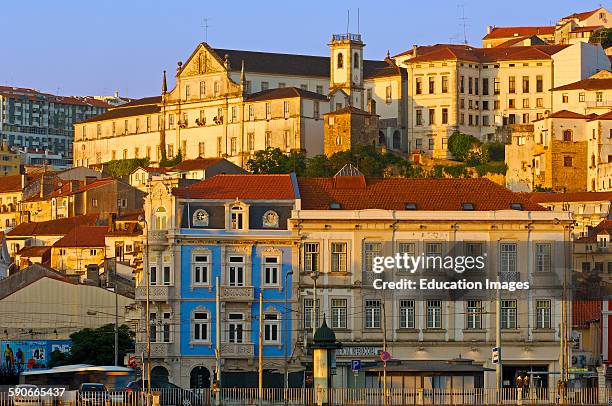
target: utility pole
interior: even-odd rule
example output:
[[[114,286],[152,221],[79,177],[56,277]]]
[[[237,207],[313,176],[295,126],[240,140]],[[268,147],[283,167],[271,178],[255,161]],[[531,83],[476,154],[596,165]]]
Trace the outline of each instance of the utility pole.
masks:
[[[220,403],[221,377],[221,370],[220,347],[221,331],[220,327],[221,323],[220,314],[220,280],[219,276],[216,276],[216,303],[215,312],[216,326],[215,341],[216,371],[217,391],[215,399],[218,406]]]
[[[310,275],[314,282],[313,304],[312,327],[311,325],[312,329],[313,339],[317,328],[318,323],[317,310],[318,312],[317,299],[317,280],[319,276],[319,272],[317,271],[313,271]]]
[[[284,287],[285,293],[285,313],[283,322],[285,326],[283,336],[284,346],[284,396],[285,404],[287,403],[288,377],[289,370],[288,365],[288,341],[287,341],[290,322],[288,300],[288,294],[292,287],[288,285],[288,281],[289,277],[293,275],[293,270],[289,270],[285,275],[285,283]],[[289,340],[289,345],[291,342]]]
[[[501,346],[501,294],[498,288],[496,295],[497,295],[496,302],[496,346],[498,350],[498,362],[496,365],[496,383],[498,403],[501,402],[501,396],[503,385],[503,375],[502,364],[503,352]],[[498,276],[498,280],[500,279]]]
[[[263,396],[263,341],[263,293],[260,289],[259,298],[259,331],[258,354],[258,362],[259,366],[258,377],[258,387],[259,401],[261,405]]]
[[[387,345],[386,322],[386,316],[385,299],[383,294],[382,307],[382,316],[383,338],[383,351],[387,353]],[[387,363],[385,360],[383,363],[383,402],[384,406],[388,406],[387,387],[387,380],[386,382],[387,374]]]
[[[114,365],[118,367],[118,355],[119,351],[118,347],[119,343],[118,336],[118,298],[117,285],[116,272],[116,268],[115,269],[115,280],[114,284],[115,302],[115,316],[114,337],[114,341],[115,341],[114,345],[115,349],[114,354]],[[116,266],[116,262],[115,265]]]

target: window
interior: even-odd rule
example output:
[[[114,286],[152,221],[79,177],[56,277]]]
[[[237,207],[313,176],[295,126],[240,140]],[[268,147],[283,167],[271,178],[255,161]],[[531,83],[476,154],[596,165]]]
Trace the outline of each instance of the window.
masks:
[[[332,258],[331,267],[331,272],[347,272],[347,243],[341,242],[332,242],[331,245],[331,260]]]
[[[353,64],[354,68],[359,68],[359,55],[356,51],[354,54]]]
[[[97,199],[96,198],[92,198],[91,202],[92,206],[93,207],[97,207],[98,205]]]
[[[331,299],[332,328],[341,329],[347,329],[347,299]]]
[[[400,300],[399,304],[400,306],[400,310],[399,314],[400,320],[400,329],[415,329],[415,300]]]
[[[602,102],[603,100],[603,92],[596,92],[596,102]]]
[[[523,76],[522,79],[522,92],[525,93],[529,93],[529,84],[530,86],[529,76]]]
[[[530,99],[527,98],[523,99],[523,108],[529,108],[529,100]]]
[[[157,283],[157,267],[155,266],[151,266],[149,270],[149,275],[150,285],[156,285]]]
[[[217,137],[217,156],[220,157],[221,157],[223,152],[222,147],[222,137]]]
[[[96,131],[97,137],[100,137],[102,134],[102,129],[101,124],[97,124],[96,127]]]
[[[466,303],[466,329],[473,330],[482,328],[482,302],[479,300],[468,300]]]
[[[429,109],[429,123],[430,125],[435,124],[435,109]]]
[[[91,249],[90,252],[90,256],[96,256],[97,254],[97,250],[95,249]]]
[[[381,300],[365,300],[365,328],[381,328]]]
[[[563,131],[563,141],[566,142],[571,142],[572,140],[572,131],[568,129]]]
[[[300,87],[300,89],[305,90],[307,91],[308,89],[308,85],[306,84],[301,84]]]
[[[513,109],[517,107],[516,106],[515,99],[508,99],[508,105],[509,109]]]
[[[205,143],[203,142],[199,142],[198,145],[198,150],[200,158],[205,156]]]
[[[522,118],[524,124],[528,124],[530,121],[530,117],[529,113],[523,113]]]
[[[278,88],[284,88],[286,87],[286,83],[282,82],[279,82],[278,84]]]
[[[255,141],[255,137],[254,133],[248,133],[247,136],[247,146],[250,151],[254,151],[255,147],[254,145]]]
[[[195,312],[193,316],[193,341],[198,342],[205,342],[209,341],[209,320],[207,312]]]
[[[536,302],[536,329],[551,329],[551,301],[546,299],[537,299]]]
[[[219,82],[215,81],[213,84],[214,95],[216,96],[218,95],[220,91]]]
[[[316,88],[316,93],[321,94],[323,94],[323,86],[321,85],[317,85]]]
[[[171,283],[171,276],[170,267],[169,265],[165,265],[163,266],[162,279],[163,277],[162,281],[163,285],[170,285]]]
[[[569,156],[565,156],[564,159],[564,167],[572,167],[573,165],[573,158]]]
[[[500,100],[494,100],[494,110],[499,110],[500,108],[501,103]]]
[[[442,108],[442,124],[448,124],[448,108]]]
[[[431,94],[435,93],[435,77],[433,76],[429,76],[428,79],[428,93]]]
[[[340,51],[337,56],[337,68],[339,69],[343,68],[343,55]]]
[[[543,77],[542,75],[538,75],[537,77],[536,75],[536,92],[543,92]]]
[[[319,271],[319,260],[320,256],[319,243],[315,242],[308,243],[304,243],[304,272],[315,272]]]
[[[489,79],[487,78],[483,78],[482,81],[482,94],[485,95],[489,95]]]
[[[199,96],[200,98],[204,98],[206,93],[206,85],[204,81],[200,81],[199,86]]]
[[[283,113],[285,118],[288,118],[290,114],[289,113],[289,103],[288,101],[284,101],[283,106]]]
[[[460,89],[460,93],[464,93],[464,76],[460,76],[460,82],[459,80]]]
[[[264,257],[264,286],[273,286],[277,287],[281,284],[279,282],[280,270],[280,261],[279,257]]]
[[[501,300],[501,329],[517,329],[517,304],[516,300]]]
[[[189,99],[190,97],[190,85],[185,85],[185,99]]]
[[[391,86],[387,86],[386,89],[386,102],[387,104],[391,103],[392,99],[392,88]]]
[[[244,211],[242,207],[240,206],[233,206],[230,210],[230,229],[233,230],[242,230],[243,228],[243,223]]]
[[[498,78],[494,78],[494,93],[495,95],[499,95],[500,93],[500,79]]]
[[[568,103],[569,97],[567,93],[563,93],[562,96],[562,103]]]
[[[418,94],[422,94],[422,79],[421,77],[417,77],[416,79],[415,77],[415,93]]]
[[[585,94],[586,93],[582,92],[580,93],[579,94],[579,102],[584,102],[585,100]]]
[[[423,122],[422,117],[422,111],[421,109],[417,109],[416,112],[416,125],[419,126],[423,125],[422,122]]]
[[[249,121],[253,121],[254,119],[254,105],[249,105],[248,108],[248,113]]]
[[[315,119],[319,119],[320,115],[320,108],[319,101],[314,101],[314,109],[313,116]]]
[[[151,342],[156,342],[157,340],[157,331],[156,314],[154,313],[150,313],[149,317],[150,325],[149,331],[150,339]]]
[[[241,313],[228,313],[228,341],[231,343],[244,343],[244,315]]]
[[[442,314],[442,302],[439,300],[426,300],[426,329],[442,329],[442,322],[441,318]]]
[[[199,254],[193,255],[192,270],[193,285],[208,285],[211,283],[209,281],[210,257],[209,255]]]
[[[536,101],[536,107],[540,108],[543,107],[543,98],[537,98]]]
[[[314,300],[306,298],[304,301],[304,329],[312,329],[313,325],[313,320]],[[319,299],[317,299],[316,314],[316,319],[315,323],[318,328],[318,324],[319,325],[318,321],[320,318],[319,316],[320,312]]]
[[[237,153],[237,137],[232,137],[230,140],[230,154],[231,156],[235,156]]]
[[[267,102],[269,103],[265,103],[265,109],[266,119],[270,119],[271,117],[271,103]]]
[[[265,81],[262,81],[261,84],[261,90],[264,91],[269,89],[269,82]]]
[[[473,81],[472,77],[468,77],[468,93],[471,94],[473,93]]]
[[[244,256],[230,256],[229,259],[228,272],[229,286],[244,286],[245,284]]]
[[[263,323],[263,336],[264,344],[280,344],[280,330],[281,324],[279,315],[275,313],[265,313]]]
[[[231,109],[231,122],[237,122],[237,106],[232,106]]]
[[[545,243],[536,243],[535,247],[536,251],[535,255],[536,265],[536,272],[549,272],[551,269],[551,244]]]
[[[514,76],[510,76],[508,79],[509,93],[516,93],[516,85],[515,78]]]
[[[502,243],[500,246],[500,273],[515,273],[517,270],[517,243]]]
[[[441,92],[444,93],[448,93],[448,77],[447,75],[443,75],[441,78]]]
[[[382,255],[382,243],[378,242],[366,242],[364,245],[364,267],[366,272],[372,272],[373,257],[378,257]]]

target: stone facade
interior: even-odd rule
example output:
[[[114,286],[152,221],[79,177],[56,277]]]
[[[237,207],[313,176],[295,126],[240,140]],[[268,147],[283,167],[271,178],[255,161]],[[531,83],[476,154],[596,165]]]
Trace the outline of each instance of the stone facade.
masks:
[[[330,156],[337,152],[349,150],[358,145],[377,145],[379,141],[378,126],[378,117],[374,114],[352,107],[347,107],[324,115],[324,151],[325,155]]]

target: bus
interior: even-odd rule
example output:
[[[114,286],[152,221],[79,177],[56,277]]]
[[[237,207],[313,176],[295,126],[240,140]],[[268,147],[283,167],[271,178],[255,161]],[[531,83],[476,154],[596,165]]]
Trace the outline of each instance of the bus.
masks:
[[[30,384],[40,386],[57,386],[66,388],[68,390],[78,390],[82,383],[102,383],[107,387],[109,391],[120,391],[124,389],[129,382],[135,380],[135,372],[132,368],[115,366],[97,366],[85,364],[60,366],[48,369],[27,371],[20,374],[20,384]]]

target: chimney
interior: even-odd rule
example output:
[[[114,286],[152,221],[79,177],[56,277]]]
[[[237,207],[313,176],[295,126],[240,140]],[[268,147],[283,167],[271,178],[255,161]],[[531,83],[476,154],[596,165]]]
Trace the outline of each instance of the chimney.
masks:
[[[494,26],[490,25],[488,25],[487,28],[487,34],[490,34],[493,30]]]
[[[114,97],[117,98],[119,98],[119,91],[115,91],[114,93]]]
[[[417,55],[417,48],[418,48],[416,44],[414,44],[412,48],[412,57],[416,57]]]
[[[87,276],[87,280],[91,281],[92,286],[99,286],[99,269],[98,265],[94,264],[90,264],[86,266],[88,267],[86,272]]]

